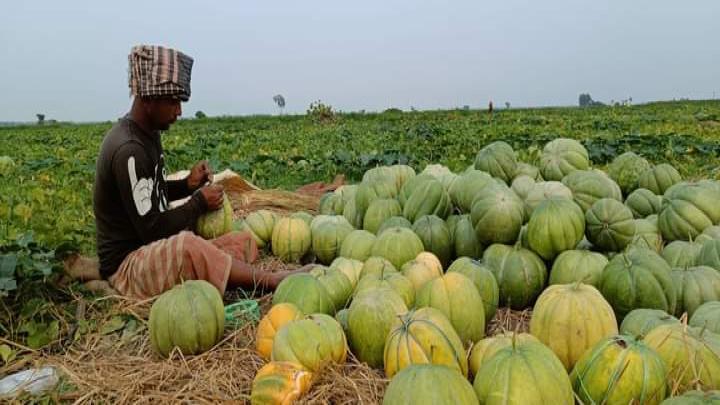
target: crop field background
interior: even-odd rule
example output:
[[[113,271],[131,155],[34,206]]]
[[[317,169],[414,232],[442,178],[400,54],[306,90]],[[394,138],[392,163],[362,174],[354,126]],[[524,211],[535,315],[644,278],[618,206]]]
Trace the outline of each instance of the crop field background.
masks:
[[[312,181],[329,181],[337,174],[345,174],[349,181],[357,181],[365,170],[380,164],[406,163],[421,171],[428,163],[440,163],[455,171],[464,170],[483,146],[495,140],[504,140],[511,144],[524,162],[535,163],[543,144],[559,136],[580,140],[588,150],[593,163],[600,168],[623,151],[632,150],[654,163],[670,162],[686,177],[720,178],[717,159],[720,154],[720,101],[699,101],[695,102],[669,102],[627,107],[518,109],[496,111],[492,116],[481,110],[460,110],[417,112],[388,112],[376,114],[338,114],[326,121],[303,115],[180,120],[163,137],[168,172],[187,169],[197,160],[208,159],[215,170],[232,169],[263,188],[293,188]],[[14,159],[17,164],[10,175],[0,176],[0,244],[12,243],[31,230],[35,240],[54,247],[64,244],[90,254],[94,253],[94,221],[92,211],[92,193],[96,156],[104,134],[112,126],[109,122],[97,124],[33,126],[0,128],[0,151]]]
[[[215,171],[232,169],[262,188],[294,189],[309,182],[328,181],[343,173],[350,184],[359,181],[365,171],[378,165],[409,164],[419,172],[428,164],[442,164],[459,173],[472,164],[479,149],[495,140],[508,141],[523,162],[537,164],[544,144],[558,137],[578,139],[585,147],[595,168],[603,168],[617,155],[631,150],[654,163],[670,162],[685,179],[720,179],[720,101],[681,101],[617,107],[517,109],[488,112],[484,110],[462,110],[367,113],[344,113],[325,115],[227,117],[180,120],[162,135],[168,173],[189,168],[196,161],[207,158]],[[78,283],[63,279],[61,258],[64,251],[78,251],[87,256],[95,256],[95,228],[92,205],[95,163],[100,144],[112,122],[89,124],[61,124],[0,127],[0,155],[10,156],[15,165],[0,173],[0,365],[10,365],[6,373],[23,369],[40,359],[88,364],[85,356],[106,353],[100,342],[121,342],[138,363],[124,364],[130,370],[144,369],[148,343],[137,308],[95,296]],[[249,329],[233,333],[228,340],[241,356],[232,358],[246,367],[240,395],[246,395],[260,361],[254,351],[246,349],[254,333]],[[65,381],[43,401],[75,400],[87,395]],[[163,390],[145,380],[122,381],[139,392]],[[114,370],[116,361],[113,357],[97,358],[99,366],[88,370]],[[151,362],[146,369],[165,377],[164,362]],[[120,390],[107,396],[114,401],[134,401]],[[87,377],[101,386],[108,377],[98,374]],[[362,376],[361,380],[372,385],[382,380],[382,374],[369,379]],[[184,372],[178,367],[176,384],[186,384]],[[96,388],[88,394],[103,398],[103,388]],[[325,382],[329,393],[336,382],[330,378]],[[375,385],[367,390],[382,393]]]

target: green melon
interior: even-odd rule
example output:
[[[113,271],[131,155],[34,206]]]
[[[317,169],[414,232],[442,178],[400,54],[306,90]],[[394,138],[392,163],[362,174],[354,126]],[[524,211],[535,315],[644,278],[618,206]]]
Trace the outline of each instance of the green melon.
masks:
[[[362,222],[364,218],[364,214],[359,212],[356,207],[356,203],[354,197],[344,204],[343,215],[351,225],[355,228],[362,228]]]
[[[211,284],[202,280],[190,280],[177,285],[159,296],[151,308],[148,324],[150,339],[152,346],[161,356],[168,357],[172,350],[177,347],[183,355],[199,354],[210,349],[222,338],[224,331],[224,309],[222,297],[217,289]]]
[[[200,216],[197,221],[196,230],[199,235],[206,239],[214,239],[232,231],[233,229],[233,209],[229,198],[225,195],[223,195],[223,204],[221,208],[213,211],[210,211]]]
[[[455,331],[451,323],[441,311],[431,307],[426,307],[412,310],[405,314],[396,317],[385,342],[384,355],[385,372],[386,376],[391,377],[403,369],[414,364],[435,364],[444,365],[452,368],[462,375],[467,377],[468,367],[466,355],[461,339]]]
[[[675,313],[676,316],[681,316],[684,312],[691,318],[698,307],[707,302],[716,301],[720,300],[720,272],[708,266],[694,266],[696,267],[676,268],[672,269],[672,274],[677,293],[677,303]]]
[[[677,294],[670,268],[662,258],[652,250],[640,248],[634,248],[622,253],[615,255],[604,269],[598,289],[613,307],[618,319],[622,319],[627,313],[634,309],[641,308],[659,309],[671,313],[675,312]]]
[[[356,284],[343,272],[336,268],[330,268],[322,266],[318,266],[313,269],[313,274],[318,280],[325,290],[335,310],[336,311],[346,307],[353,293]]]
[[[416,299],[417,308],[430,307],[437,309],[447,317],[463,343],[471,343],[483,338],[485,330],[485,318],[483,301],[477,289],[470,279],[461,273],[457,272],[448,272],[442,277],[427,282],[418,292]]]
[[[565,198],[572,201],[572,191],[566,186],[560,182],[554,181],[543,181],[535,184],[529,191],[524,201],[525,218],[529,219],[532,213],[537,206],[544,201],[551,198]]]
[[[411,281],[392,267],[388,267],[389,271],[381,270],[379,274],[367,274],[360,279],[355,290],[356,295],[361,293],[366,290],[382,288],[388,288],[394,291],[401,297],[408,308],[414,307],[416,295],[415,289]]]
[[[474,164],[475,168],[488,173],[494,177],[501,179],[508,185],[515,177],[517,170],[517,162],[515,152],[510,145],[502,141],[496,141],[481,149],[476,156]]]
[[[720,222],[720,190],[711,189],[697,184],[685,183],[678,183],[667,190],[663,198],[663,203],[658,218],[658,226],[665,240],[669,241],[694,239],[705,229]]]
[[[377,234],[380,227],[387,219],[401,214],[402,209],[399,203],[396,199],[376,199],[370,203],[363,220],[363,229],[373,233]]]
[[[608,263],[608,259],[602,254],[585,250],[568,250],[563,252],[555,258],[551,270],[549,280],[549,284],[567,284],[580,282],[598,287],[604,268]]]
[[[380,178],[392,178],[395,183],[398,190],[400,190],[404,183],[411,178],[415,177],[416,173],[412,167],[406,165],[396,164],[398,165],[386,166],[381,166],[367,170],[363,176],[363,181],[371,181]]]
[[[507,332],[503,332],[490,337],[484,338],[473,345],[468,359],[470,375],[475,376],[480,368],[488,361],[499,351],[508,347],[519,346],[529,343],[541,343],[536,337],[528,333]]]
[[[529,193],[536,184],[535,180],[528,176],[522,175],[516,177],[513,181],[511,185],[512,190],[520,199],[524,201]]]
[[[464,215],[458,214],[452,214],[445,219],[445,223],[451,235],[451,239],[454,232],[454,230],[458,222],[461,218]]]
[[[706,228],[696,239],[696,242],[702,243],[708,240],[714,240],[712,239],[720,240],[720,226],[715,225]]]
[[[666,245],[661,251],[661,255],[672,268],[677,267],[695,266],[698,262],[698,258],[702,248],[702,245],[694,242],[683,241],[674,241]]]
[[[483,244],[500,243],[511,243],[517,240],[521,228],[524,221],[523,203],[507,186],[494,185],[485,187],[481,192],[477,194],[472,204],[471,219],[479,241]]]
[[[411,229],[395,227],[386,230],[376,238],[371,251],[371,255],[383,257],[389,261],[397,268],[401,268],[403,264],[415,258],[421,252],[425,250],[422,241]]]
[[[595,202],[589,210],[585,213],[586,225],[585,231],[587,239],[595,246],[606,251],[619,251],[625,248],[633,239],[636,231],[634,218],[630,209],[625,206],[620,202],[614,199],[604,198]]]
[[[427,182],[437,182],[437,179],[433,175],[425,173],[421,173],[407,180],[402,186],[398,195],[398,199],[402,206],[404,206],[411,195],[418,187]]]
[[[364,278],[369,276],[378,277],[383,274],[387,274],[391,272],[399,272],[393,265],[393,264],[383,257],[374,256],[367,259],[364,263],[361,270],[360,275],[360,279]]]
[[[483,255],[483,260],[493,273],[498,283],[500,295],[500,304],[518,310],[524,309],[532,305],[545,286],[547,278],[547,270],[542,259],[533,252],[518,245],[510,246],[499,244],[493,244],[486,249]]]
[[[314,218],[314,217],[311,213],[304,211],[298,211],[298,212],[291,213],[290,218],[296,219],[300,219],[306,223],[309,227],[311,225]]]
[[[436,255],[445,268],[449,263],[452,255],[452,242],[451,235],[444,221],[440,218],[434,215],[426,215],[417,219],[413,225],[412,230],[418,235],[424,246],[424,251],[429,251]]]
[[[419,185],[412,193],[404,204],[402,213],[405,218],[414,223],[419,218],[425,215],[436,215],[441,218],[446,218],[452,212],[452,207],[449,196],[447,192],[439,181],[428,181]]]
[[[408,309],[400,296],[390,289],[382,288],[367,290],[356,296],[353,300],[348,311],[348,339],[352,351],[360,362],[364,362],[374,368],[383,368],[383,357],[386,338],[391,329],[393,323],[398,316],[406,313]]]
[[[400,216],[393,216],[388,218],[381,224],[376,233],[376,235],[380,235],[383,231],[389,228],[396,227],[412,228],[412,223],[404,217]]]
[[[698,307],[690,318],[689,325],[701,328],[705,328],[711,332],[718,334],[720,334],[720,301],[710,301],[704,303]]]
[[[370,205],[374,200],[381,199],[393,199],[398,195],[398,190],[395,182],[393,178],[381,178],[370,181],[364,181],[359,184],[355,197],[355,206],[358,216],[364,219],[366,213]]]
[[[324,215],[342,215],[344,207],[344,202],[341,195],[337,194],[334,192],[328,192],[324,193],[320,199],[318,210],[319,214]]]
[[[720,271],[720,239],[708,240],[702,243],[701,247],[696,257],[696,261],[698,265],[703,265],[711,267],[716,270]]]
[[[330,265],[330,269],[336,269],[343,273],[351,282],[354,289],[357,284],[364,264],[358,260],[342,257],[337,257]]]
[[[353,230],[344,239],[339,252],[340,256],[357,260],[363,261],[370,257],[372,247],[376,239],[375,235],[365,230]]]
[[[541,343],[527,342],[521,345],[514,345],[500,350],[481,366],[474,380],[474,388],[481,404],[501,404],[514,405],[533,404],[574,405],[574,399],[571,383],[565,368],[552,351]]]
[[[569,174],[562,179],[562,183],[568,187],[572,192],[574,201],[579,205],[583,212],[587,211],[596,201],[605,198],[610,198],[622,202],[622,193],[617,183],[600,170],[578,170]]]
[[[299,365],[313,372],[318,371],[329,362],[342,363],[346,360],[347,352],[347,341],[341,326],[333,317],[325,314],[312,314],[303,319],[293,320],[287,323],[280,328],[274,338],[271,357],[272,361],[288,361]]]
[[[353,231],[353,227],[349,224],[345,218],[341,216],[333,216],[313,227],[311,232],[312,238],[312,249],[320,263],[327,264],[331,263],[336,257],[340,256],[342,244],[347,236]]]
[[[473,258],[477,258],[482,255],[483,247],[478,238],[470,216],[466,214],[458,217],[457,223],[454,226],[451,231],[451,239],[453,244],[452,249],[455,258],[465,256]]]
[[[471,211],[472,203],[476,195],[486,186],[490,184],[494,184],[493,178],[487,173],[479,170],[471,169],[460,175],[449,190],[449,194],[454,205],[463,213],[468,213]]]
[[[530,333],[536,337],[556,354],[568,371],[571,371],[582,355],[599,341],[617,334],[618,330],[617,322],[611,307],[595,287],[579,282],[571,284],[555,285],[549,287],[542,292],[533,308],[530,324]]]
[[[584,146],[575,140],[564,138],[558,138],[547,143],[543,149],[540,161],[540,170],[544,179],[552,181],[560,181],[567,175],[575,171],[588,169],[590,164],[588,153]]]
[[[653,193],[652,191],[646,189],[640,188],[630,193],[625,200],[625,204],[632,212],[635,218],[644,218],[650,215],[658,214],[660,210],[662,201],[662,197]]]
[[[662,238],[656,224],[646,219],[635,219],[635,234],[631,243],[634,246],[642,247],[661,252],[663,248],[663,243]]]
[[[426,405],[445,404],[468,405],[478,404],[478,400],[469,382],[458,372],[446,366],[430,364],[415,364],[405,368],[393,377],[385,392],[382,405]]]
[[[488,320],[492,320],[496,312],[499,300],[499,288],[495,277],[490,269],[480,261],[472,259],[468,257],[460,257],[451,264],[446,273],[458,272],[464,275],[472,281],[477,289],[482,299],[484,308],[485,318]]]
[[[665,380],[670,389],[682,392],[693,388],[708,389],[720,389],[720,335],[708,331],[701,328],[689,327],[683,324],[659,325],[648,333],[643,340],[648,346],[657,352],[665,364],[666,368]]]
[[[666,392],[665,367],[661,358],[651,348],[629,336],[619,335],[601,341],[585,353],[578,362],[570,377],[575,391],[580,401],[587,404],[658,404],[665,398]]]
[[[349,310],[348,308],[344,308],[336,313],[335,316],[336,321],[340,324],[346,336],[349,332],[348,325],[348,314]]]
[[[267,210],[260,210],[249,213],[241,223],[240,228],[235,230],[241,230],[250,232],[253,238],[260,249],[271,243],[272,234],[274,226],[278,219],[278,217],[274,212]]]
[[[310,227],[307,222],[299,218],[285,217],[277,221],[273,230],[272,237],[272,250],[273,254],[282,260],[288,262],[298,262],[310,249],[312,242]]]
[[[608,167],[608,173],[610,177],[618,183],[624,195],[628,195],[633,191],[638,188],[638,180],[642,172],[650,167],[650,163],[646,160],[633,152],[625,152],[614,159]]]
[[[631,311],[626,315],[621,324],[619,331],[621,334],[636,337],[643,337],[653,329],[658,326],[666,324],[675,324],[680,322],[678,319],[662,310],[640,308]]]
[[[435,177],[442,185],[447,192],[452,186],[459,176],[451,171],[448,167],[442,165],[436,164],[431,164],[426,166],[422,173],[425,174],[429,174]]]
[[[646,170],[641,173],[638,179],[638,187],[650,190],[657,195],[663,195],[667,189],[673,185],[682,181],[682,178],[679,172],[672,166],[666,163],[662,163]]]
[[[293,304],[305,314],[320,313],[324,313],[329,314],[334,313],[336,309],[332,299],[325,288],[315,276],[305,273],[299,273],[290,275],[281,281],[274,293],[272,303],[274,305],[279,303],[288,302]]]
[[[528,242],[531,249],[544,259],[551,260],[564,251],[573,249],[583,238],[585,230],[585,220],[582,209],[572,201],[562,198],[551,198],[541,203],[533,212],[528,223],[527,234]]]

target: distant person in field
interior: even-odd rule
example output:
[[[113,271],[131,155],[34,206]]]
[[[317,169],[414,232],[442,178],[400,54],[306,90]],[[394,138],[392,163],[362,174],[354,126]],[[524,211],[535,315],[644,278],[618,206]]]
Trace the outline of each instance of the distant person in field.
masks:
[[[161,132],[167,130],[181,114],[181,103],[190,99],[190,82],[193,59],[178,51],[164,47],[142,45],[133,48],[129,57],[129,85],[133,101],[130,112],[116,123],[105,136],[97,159],[93,204],[96,221],[100,276],[121,294],[141,298],[151,297],[171,288],[183,280],[200,279],[210,282],[222,293],[230,286],[275,288],[290,272],[259,272],[250,264],[258,257],[258,248],[250,234],[245,232],[232,232],[214,240],[205,240],[191,232],[200,216],[209,211],[221,208],[223,201],[223,187],[211,184],[214,175],[207,161],[202,161],[193,166],[188,177],[180,180],[166,180]],[[171,209],[168,202],[190,196],[189,200],[179,207]]]

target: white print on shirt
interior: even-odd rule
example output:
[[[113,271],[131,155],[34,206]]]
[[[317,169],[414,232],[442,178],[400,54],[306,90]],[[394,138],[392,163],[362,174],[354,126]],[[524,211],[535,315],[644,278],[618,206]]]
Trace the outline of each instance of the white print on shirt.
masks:
[[[166,184],[167,179],[164,164],[162,168],[162,173],[158,173],[158,165],[156,165],[155,170],[155,182],[156,192],[159,197],[159,211],[162,212],[168,210],[168,205],[167,196],[164,187],[162,190],[160,187],[161,182],[157,180],[161,176],[163,182],[161,183]],[[160,157],[160,161],[163,162],[165,157],[161,153]]]
[[[142,216],[149,212],[152,206],[152,200],[151,200],[154,182],[154,179],[144,178],[137,179],[134,156],[130,156],[128,159],[128,171],[132,193],[136,208],[139,215]]]

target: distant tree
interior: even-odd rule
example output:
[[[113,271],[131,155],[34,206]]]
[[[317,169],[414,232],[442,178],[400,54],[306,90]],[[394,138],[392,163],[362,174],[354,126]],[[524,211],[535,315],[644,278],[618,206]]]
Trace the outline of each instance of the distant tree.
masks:
[[[195,118],[199,119],[203,119],[207,117],[207,116],[203,111],[199,110],[195,113]]]
[[[280,111],[280,115],[282,115],[284,108],[286,104],[284,97],[280,94],[278,94],[272,97],[274,101],[277,105]]]
[[[591,94],[584,93],[579,95],[579,106],[582,107],[586,107],[592,105],[593,100],[592,99],[590,95]]]
[[[510,109],[511,105],[510,102],[506,101],[505,104],[506,109]]]
[[[600,106],[605,105],[601,102],[593,100],[589,93],[584,93],[579,95],[579,106],[581,107]]]
[[[39,114],[41,113],[37,114],[36,115],[36,116],[38,120],[38,125],[43,125],[45,120],[45,114]]]

